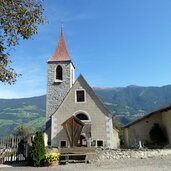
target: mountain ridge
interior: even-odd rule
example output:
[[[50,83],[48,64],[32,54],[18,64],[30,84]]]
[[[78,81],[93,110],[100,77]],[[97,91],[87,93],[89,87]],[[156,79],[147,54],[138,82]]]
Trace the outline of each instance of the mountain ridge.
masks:
[[[171,85],[167,85],[159,87],[155,86],[146,87],[140,86],[131,86],[133,85],[125,87],[120,88],[104,88],[102,89],[98,87],[93,88],[96,94],[111,113],[115,115],[120,121],[123,125],[140,117],[148,113],[161,107],[166,105],[171,104]],[[37,96],[28,98],[0,99],[0,131],[0,136],[8,135],[13,133],[16,127],[22,124],[27,124],[33,126],[37,129],[41,129],[43,125],[45,125],[46,101],[46,94],[41,96]]]

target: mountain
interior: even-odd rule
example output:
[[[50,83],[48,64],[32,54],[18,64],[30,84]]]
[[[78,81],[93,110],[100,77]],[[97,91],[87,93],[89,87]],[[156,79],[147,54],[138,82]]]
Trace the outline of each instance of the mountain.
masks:
[[[93,88],[97,95],[108,109],[112,113],[117,116],[121,123],[125,124],[138,118],[149,112],[167,104],[171,103],[171,85],[160,87],[149,87],[133,86],[134,85],[126,87],[102,88],[96,88],[98,87]],[[0,136],[8,135],[13,133],[16,127],[21,124],[26,124],[31,125],[37,129],[41,129],[45,122],[46,95],[42,96],[29,98],[15,99],[0,99],[0,131]]]
[[[163,106],[167,105],[171,103],[171,85],[166,85],[168,86],[156,87],[150,87],[130,86],[122,88],[94,88],[94,89],[96,93],[103,102],[108,109],[118,117],[122,124],[125,124],[129,122],[127,121],[132,121],[142,116],[147,113],[152,111],[162,106]]]

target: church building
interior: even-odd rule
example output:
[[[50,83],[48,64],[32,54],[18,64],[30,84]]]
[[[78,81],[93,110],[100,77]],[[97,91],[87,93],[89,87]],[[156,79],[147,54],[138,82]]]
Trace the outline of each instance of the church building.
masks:
[[[65,147],[79,147],[81,146],[89,147],[91,146],[98,147],[119,148],[119,143],[118,130],[113,127],[112,116],[99,99],[94,92],[82,75],[79,76],[75,82],[75,67],[70,57],[66,44],[63,31],[61,28],[60,37],[57,46],[52,56],[48,61],[48,73],[46,105],[46,132],[48,136],[48,142],[51,146],[60,148]]]

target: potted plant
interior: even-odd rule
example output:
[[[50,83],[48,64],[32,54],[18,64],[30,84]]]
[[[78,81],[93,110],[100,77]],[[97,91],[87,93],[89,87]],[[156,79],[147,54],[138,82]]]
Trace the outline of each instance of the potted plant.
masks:
[[[45,156],[45,166],[55,166],[59,164],[60,154],[61,153],[47,153]]]

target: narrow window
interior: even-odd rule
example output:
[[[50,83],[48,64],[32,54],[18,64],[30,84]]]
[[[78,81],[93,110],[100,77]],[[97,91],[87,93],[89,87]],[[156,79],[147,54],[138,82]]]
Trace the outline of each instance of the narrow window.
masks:
[[[63,67],[59,66],[56,68],[56,79],[61,80],[63,80],[63,77],[62,68]]]
[[[94,140],[91,142],[91,146],[96,146],[96,140]]]
[[[76,93],[77,98],[76,96],[77,103],[78,102],[84,102],[85,100],[85,94],[84,90],[77,90]]]
[[[97,140],[97,147],[102,147],[103,145],[103,140]]]
[[[60,141],[60,147],[62,148],[66,147],[66,141]]]

